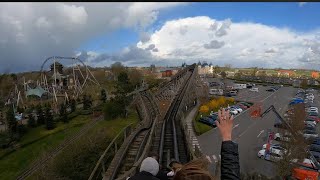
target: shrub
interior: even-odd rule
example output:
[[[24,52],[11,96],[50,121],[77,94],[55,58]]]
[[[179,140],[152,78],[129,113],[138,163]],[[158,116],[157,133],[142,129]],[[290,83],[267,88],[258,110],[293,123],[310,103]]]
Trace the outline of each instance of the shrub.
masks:
[[[205,113],[209,111],[209,107],[205,105],[203,105],[201,106],[199,111],[202,113]]]

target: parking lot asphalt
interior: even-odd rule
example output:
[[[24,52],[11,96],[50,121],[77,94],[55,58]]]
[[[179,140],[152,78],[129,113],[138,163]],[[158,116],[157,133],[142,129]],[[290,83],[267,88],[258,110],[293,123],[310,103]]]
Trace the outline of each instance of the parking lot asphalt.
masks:
[[[249,110],[248,110],[235,117],[232,137],[233,141],[237,142],[239,150],[240,169],[242,173],[250,173],[255,172],[270,177],[275,177],[276,171],[274,163],[263,160],[257,157],[258,152],[267,141],[267,135],[268,131],[273,131],[277,132],[277,129],[273,127],[276,116],[272,112],[268,113],[265,117],[257,119],[250,118]],[[236,100],[254,102],[262,102],[263,105],[262,110],[263,111],[271,105],[274,105],[278,112],[283,115],[291,99],[296,93],[297,89],[290,87],[283,87],[275,92],[264,91],[272,86],[265,87],[263,86],[256,86],[259,88],[259,92],[252,92],[247,89],[241,90],[235,98]],[[205,133],[198,137],[199,143],[204,154],[211,156],[213,155],[219,157],[221,146],[221,138],[217,128],[215,128]]]

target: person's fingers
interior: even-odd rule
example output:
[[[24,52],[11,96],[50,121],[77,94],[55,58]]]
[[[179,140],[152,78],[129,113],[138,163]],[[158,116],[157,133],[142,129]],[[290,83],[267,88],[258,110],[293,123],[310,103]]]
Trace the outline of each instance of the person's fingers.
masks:
[[[221,117],[222,121],[224,118],[224,114],[225,112],[224,111],[226,110],[222,109],[221,112]]]
[[[234,116],[233,115],[229,118],[231,119],[229,121],[232,125],[234,121]]]
[[[218,116],[221,121],[222,113],[221,115],[221,110],[222,109],[218,110]]]
[[[216,121],[216,125],[219,129],[220,127],[220,123],[217,119]]]
[[[230,115],[230,110],[227,110],[225,117],[226,115],[226,119],[228,119],[229,121]]]
[[[234,115],[231,115],[230,120],[233,121],[234,119]]]

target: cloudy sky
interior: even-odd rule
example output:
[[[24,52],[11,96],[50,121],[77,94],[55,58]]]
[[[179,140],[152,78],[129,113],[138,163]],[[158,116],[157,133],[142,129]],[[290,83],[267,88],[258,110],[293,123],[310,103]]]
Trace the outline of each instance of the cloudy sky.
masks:
[[[189,64],[200,61],[206,61],[219,65],[230,64],[234,67],[253,67],[311,68],[320,69],[320,3],[303,3],[293,2],[291,3],[0,3],[0,73],[7,72],[17,72],[33,70],[39,70],[43,61],[48,57],[55,56],[79,57],[89,65],[97,67],[108,66],[114,62],[119,61],[128,66],[171,65],[181,65],[183,61]]]

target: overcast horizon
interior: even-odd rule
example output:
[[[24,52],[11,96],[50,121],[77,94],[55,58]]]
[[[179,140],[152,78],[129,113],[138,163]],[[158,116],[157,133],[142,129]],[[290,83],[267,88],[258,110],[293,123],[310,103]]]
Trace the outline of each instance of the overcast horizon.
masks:
[[[143,66],[147,67],[153,64],[160,66],[179,66],[184,62],[190,64],[205,61],[221,66],[228,64],[240,68],[247,67],[313,69],[320,70],[320,23],[318,19],[320,15],[320,3],[315,2],[301,3],[296,2],[284,3],[239,3],[230,2],[208,3],[101,3],[87,3],[0,3],[0,51],[1,55],[0,66],[0,73],[13,72],[39,71],[44,60],[52,56],[78,57],[91,67],[103,67],[119,61],[127,66]]]

